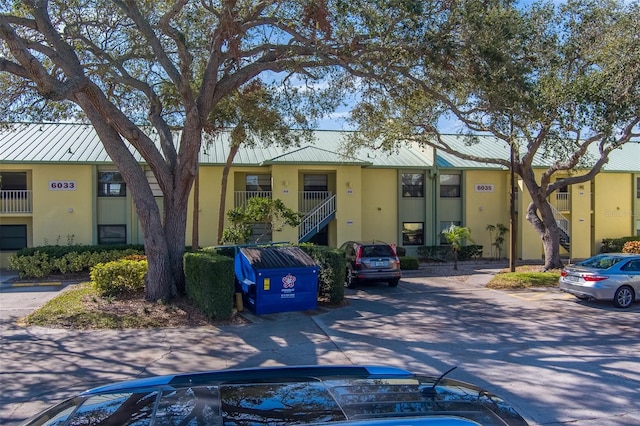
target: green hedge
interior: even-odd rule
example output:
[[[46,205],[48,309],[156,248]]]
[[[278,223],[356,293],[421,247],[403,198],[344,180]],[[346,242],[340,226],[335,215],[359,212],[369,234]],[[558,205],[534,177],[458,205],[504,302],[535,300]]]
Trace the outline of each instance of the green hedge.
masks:
[[[401,270],[415,270],[419,269],[419,263],[418,258],[409,256],[401,256],[399,257],[400,261]]]
[[[144,289],[145,285],[145,278],[148,268],[148,264],[146,260],[132,260],[122,259],[105,263],[100,263],[92,267],[90,273],[92,282],[101,296],[111,296],[116,297],[121,295],[135,293]]]
[[[27,251],[20,255],[16,254],[9,258],[9,269],[17,271],[21,278],[40,278],[55,273],[65,273],[80,272],[91,268],[100,263],[104,263],[117,260],[127,256],[143,254],[143,251],[132,248],[94,251],[79,251],[81,252],[63,250],[57,251],[45,248],[42,252],[36,249]],[[97,247],[95,246],[85,246],[88,247]]]
[[[421,246],[417,248],[418,258],[426,260],[439,261],[443,262],[452,258],[452,251],[450,246],[446,245],[439,246]],[[458,252],[458,260],[461,261],[476,259],[482,257],[483,250],[483,246],[471,244],[472,245],[462,246]]]
[[[15,256],[31,256],[38,252],[46,254],[51,258],[60,258],[71,252],[82,253],[88,252],[99,253],[109,251],[119,251],[132,250],[136,252],[144,253],[144,246],[139,244],[135,245],[130,244],[128,245],[71,245],[63,246],[55,245],[32,247],[24,248],[16,252]]]
[[[226,256],[209,252],[185,253],[184,260],[184,265],[186,280],[186,295],[211,319],[224,320],[231,319],[233,312],[233,300],[235,289],[234,260]]]
[[[640,241],[640,236],[628,236],[630,237],[614,238],[606,238],[602,240],[602,245],[600,251],[602,253],[621,253],[625,243],[631,241]]]
[[[305,244],[298,246],[311,257],[320,266],[319,287],[319,296],[329,299],[329,303],[336,304],[344,301],[344,284],[346,269],[346,263],[344,251],[323,246]]]

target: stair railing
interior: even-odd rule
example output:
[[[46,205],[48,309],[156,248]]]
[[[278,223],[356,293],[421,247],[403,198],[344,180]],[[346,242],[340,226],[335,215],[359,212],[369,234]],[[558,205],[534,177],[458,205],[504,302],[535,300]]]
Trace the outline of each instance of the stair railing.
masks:
[[[550,206],[554,216],[554,218],[560,229],[569,237],[570,237],[570,232],[569,221],[566,216],[565,216],[557,209],[552,205],[550,203]]]
[[[318,205],[304,217],[299,227],[299,241],[302,241],[302,239],[312,232],[319,231],[319,227],[325,219],[336,211],[336,195],[334,194]]]

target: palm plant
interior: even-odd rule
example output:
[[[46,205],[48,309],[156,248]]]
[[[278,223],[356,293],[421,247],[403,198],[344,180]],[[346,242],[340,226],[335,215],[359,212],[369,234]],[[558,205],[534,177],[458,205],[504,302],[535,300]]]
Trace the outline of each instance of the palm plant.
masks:
[[[452,223],[449,228],[443,231],[442,232],[446,240],[451,246],[453,252],[454,262],[454,269],[457,270],[457,262],[459,249],[464,245],[465,241],[469,240],[469,241],[473,242],[470,236],[471,232],[469,228],[464,227],[456,225]]]

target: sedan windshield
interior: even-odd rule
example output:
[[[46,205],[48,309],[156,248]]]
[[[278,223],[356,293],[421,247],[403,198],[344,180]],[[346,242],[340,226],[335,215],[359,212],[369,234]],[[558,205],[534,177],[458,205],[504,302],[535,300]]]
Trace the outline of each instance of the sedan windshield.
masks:
[[[577,264],[579,265],[596,269],[607,269],[611,267],[622,260],[622,257],[607,255],[599,255],[601,256],[596,256],[588,259]]]

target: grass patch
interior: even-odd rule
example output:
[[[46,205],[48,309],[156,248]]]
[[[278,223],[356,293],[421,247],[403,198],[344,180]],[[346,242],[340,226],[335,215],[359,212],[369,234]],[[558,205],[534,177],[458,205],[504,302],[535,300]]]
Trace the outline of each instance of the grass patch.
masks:
[[[498,289],[519,289],[535,287],[557,287],[560,276],[560,271],[537,272],[530,269],[532,267],[524,267],[521,269],[516,267],[516,272],[503,271],[495,275],[492,280],[488,283],[487,288]]]
[[[186,298],[181,298],[165,303],[158,303],[146,301],[142,292],[127,296],[111,297],[101,297],[92,282],[84,282],[64,291],[23,319],[22,324],[28,326],[39,326],[57,328],[88,329],[113,329],[200,326],[208,325],[241,323],[245,321],[237,315],[225,322],[215,322],[210,320]]]

